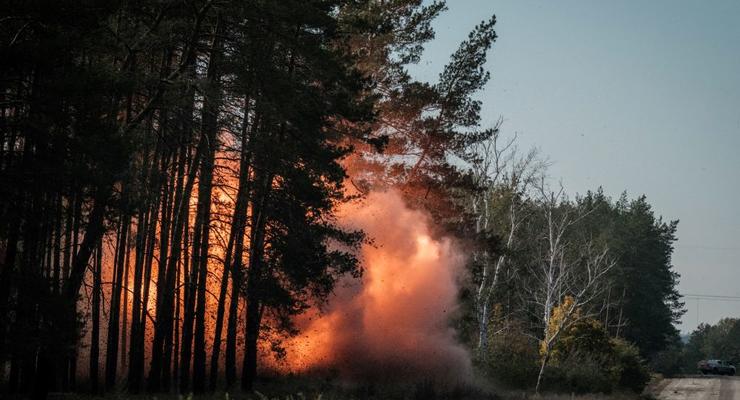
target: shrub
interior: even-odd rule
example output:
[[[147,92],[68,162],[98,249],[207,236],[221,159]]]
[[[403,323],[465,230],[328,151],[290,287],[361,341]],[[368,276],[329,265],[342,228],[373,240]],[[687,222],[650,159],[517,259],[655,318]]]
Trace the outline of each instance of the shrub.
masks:
[[[640,394],[649,382],[650,378],[650,372],[640,354],[638,348],[634,345],[622,339],[612,339],[611,342],[614,353],[613,368],[613,373],[617,379],[617,386],[628,389]]]
[[[539,356],[536,343],[532,340],[518,332],[495,335],[490,340],[488,353],[485,360],[480,360],[485,372],[500,384],[510,388],[528,388],[534,385],[537,377]]]
[[[671,344],[664,350],[659,352],[653,356],[650,365],[651,369],[669,378],[674,376],[683,372],[684,357],[683,354],[683,348],[680,343],[678,344]],[[695,368],[694,369],[695,363],[692,363],[692,368],[687,371],[693,373]]]
[[[545,370],[542,387],[547,391],[570,393],[609,393],[626,389],[641,393],[650,379],[650,372],[635,346],[621,339],[610,339],[605,329],[597,320],[587,318],[578,321],[564,331],[560,339],[552,349],[550,361]],[[541,358],[539,344],[529,338],[518,329],[511,329],[489,338],[489,350],[485,359],[479,360],[479,365],[485,373],[498,383],[511,389],[531,389],[536,383]]]
[[[611,393],[614,387],[614,381],[609,369],[604,366],[607,364],[603,357],[593,354],[571,353],[567,358],[559,360],[557,363],[547,368],[543,379],[543,387],[548,391],[583,394],[584,393]]]
[[[598,359],[605,360],[612,355],[613,351],[608,334],[601,323],[594,319],[587,318],[577,321],[567,329],[552,350],[551,358],[556,363],[560,360],[576,357],[580,355],[584,356],[595,355]]]
[[[614,390],[628,389],[638,393],[642,392],[650,379],[650,372],[640,355],[637,347],[621,339],[611,339],[598,321],[591,319],[584,319],[572,325],[564,334],[553,350],[552,357],[552,370],[548,375],[548,385],[554,390],[580,393],[591,392],[599,392],[608,393]]]

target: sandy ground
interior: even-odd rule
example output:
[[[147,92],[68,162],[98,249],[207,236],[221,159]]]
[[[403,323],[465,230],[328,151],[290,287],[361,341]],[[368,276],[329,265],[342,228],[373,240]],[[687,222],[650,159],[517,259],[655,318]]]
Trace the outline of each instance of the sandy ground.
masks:
[[[709,377],[697,376],[672,379],[668,379],[666,384],[657,396],[659,400],[740,400],[740,377],[725,377],[713,376]]]

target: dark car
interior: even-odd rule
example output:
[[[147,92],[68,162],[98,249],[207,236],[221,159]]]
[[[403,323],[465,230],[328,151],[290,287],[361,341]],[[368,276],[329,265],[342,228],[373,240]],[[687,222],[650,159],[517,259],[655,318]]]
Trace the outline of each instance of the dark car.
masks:
[[[698,369],[701,374],[731,375],[729,376],[735,375],[737,369],[732,364],[726,361],[720,360],[703,360],[698,363]]]

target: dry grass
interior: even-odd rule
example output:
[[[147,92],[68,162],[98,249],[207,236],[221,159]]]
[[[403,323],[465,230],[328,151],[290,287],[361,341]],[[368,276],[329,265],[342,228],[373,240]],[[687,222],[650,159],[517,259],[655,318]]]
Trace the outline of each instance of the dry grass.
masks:
[[[642,396],[632,393],[594,394],[557,394],[545,393],[537,396],[531,391],[510,391],[498,389],[485,382],[479,382],[473,385],[441,385],[426,381],[410,384],[396,384],[381,383],[357,385],[342,385],[330,380],[300,377],[292,377],[272,380],[260,383],[254,393],[246,394],[237,389],[234,393],[219,392],[200,396],[163,394],[155,395],[132,395],[121,392],[116,392],[97,397],[91,395],[58,393],[49,394],[48,400],[92,400],[96,399],[129,400],[650,400],[654,398],[649,393],[656,393],[655,387],[659,389],[662,379],[655,379]]]
[[[561,394],[547,394],[535,395],[530,392],[503,392],[491,393],[472,387],[444,389],[405,388],[393,387],[395,388],[356,389],[335,389],[322,392],[306,391],[271,393],[257,391],[251,394],[235,393],[236,394],[221,393],[198,396],[164,395],[131,395],[123,393],[109,393],[101,397],[97,397],[89,395],[53,393],[49,396],[48,400],[92,400],[97,399],[128,400],[382,400],[509,400],[641,400],[652,399],[650,395],[644,396],[628,393],[575,395]]]

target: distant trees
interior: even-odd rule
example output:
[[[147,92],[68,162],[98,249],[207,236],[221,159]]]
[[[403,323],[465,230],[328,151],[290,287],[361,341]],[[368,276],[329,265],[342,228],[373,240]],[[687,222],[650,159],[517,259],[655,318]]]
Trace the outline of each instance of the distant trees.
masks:
[[[612,305],[604,313],[604,323],[612,334],[623,337],[637,345],[643,356],[650,358],[676,340],[678,333],[674,326],[684,312],[683,304],[677,291],[678,275],[673,269],[671,259],[678,221],[666,222],[656,216],[644,195],[632,200],[624,194],[614,203],[599,190],[585,194],[578,202],[595,210],[584,221],[582,234],[589,235],[608,245],[616,264],[612,276],[613,284],[604,302]]]
[[[695,373],[697,369],[697,363],[702,360],[711,359],[720,359],[732,362],[735,365],[740,364],[740,319],[734,318],[723,318],[714,325],[706,324],[700,324],[691,334],[688,341],[683,348],[683,364],[685,373]]]
[[[688,337],[677,338],[664,349],[654,355],[651,360],[651,366],[657,371],[667,376],[679,374],[694,374],[698,373],[697,365],[700,360],[717,359],[726,360],[736,365],[740,364],[740,319],[734,318],[724,318],[713,325],[702,322]]]
[[[522,192],[519,202],[520,227],[517,234],[520,239],[494,251],[494,255],[508,257],[508,272],[516,274],[517,278],[500,288],[501,292],[493,297],[493,304],[501,303],[508,290],[513,290],[519,281],[527,291],[535,288],[528,279],[536,277],[536,254],[543,254],[543,259],[566,260],[570,257],[578,263],[590,259],[587,255],[609,261],[610,267],[603,278],[604,287],[592,300],[598,304],[600,318],[611,335],[624,337],[638,345],[643,355],[649,357],[672,343],[677,334],[673,325],[683,313],[683,304],[676,290],[678,277],[669,262],[678,221],[667,223],[655,217],[644,195],[631,201],[624,195],[614,203],[599,190],[571,200],[563,199],[564,193],[562,189],[557,192],[543,190]],[[510,216],[497,210],[512,205],[511,200],[501,196],[490,198],[487,209],[476,212],[484,218],[489,218],[489,231],[510,227]],[[650,325],[640,322],[644,318],[633,301],[642,293],[645,310],[655,318],[656,324]],[[574,276],[581,278],[588,276],[587,271],[575,269]],[[505,190],[505,186],[499,184],[499,190]],[[639,260],[635,254],[645,254]]]

